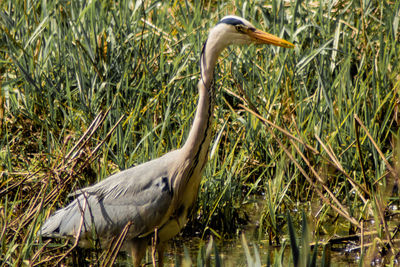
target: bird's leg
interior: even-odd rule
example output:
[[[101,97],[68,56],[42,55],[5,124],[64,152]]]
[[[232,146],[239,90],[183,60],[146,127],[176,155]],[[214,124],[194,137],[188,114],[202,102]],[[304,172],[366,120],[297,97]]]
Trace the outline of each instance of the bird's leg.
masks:
[[[158,265],[159,267],[163,267],[164,259],[164,253],[166,246],[167,243],[165,242],[160,242],[157,246],[158,261]]]
[[[141,262],[145,254],[147,245],[147,241],[144,237],[143,239],[135,239],[131,241],[131,253],[133,264],[136,267],[137,267],[141,266]]]

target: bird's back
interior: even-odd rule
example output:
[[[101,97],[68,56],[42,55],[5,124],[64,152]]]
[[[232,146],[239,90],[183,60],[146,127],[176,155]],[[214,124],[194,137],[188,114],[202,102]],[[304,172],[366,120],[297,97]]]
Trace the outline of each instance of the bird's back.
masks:
[[[128,222],[133,223],[128,234],[128,238],[133,238],[148,232],[164,223],[172,200],[173,194],[171,183],[171,176],[174,172],[174,167],[179,157],[179,150],[168,153],[161,157],[129,169],[119,172],[92,186],[78,190],[73,194],[77,197],[68,206],[57,211],[45,222],[40,231],[41,236],[71,236],[76,237],[80,231],[80,238],[90,237],[95,232],[101,239],[106,240],[120,233],[123,228]]]

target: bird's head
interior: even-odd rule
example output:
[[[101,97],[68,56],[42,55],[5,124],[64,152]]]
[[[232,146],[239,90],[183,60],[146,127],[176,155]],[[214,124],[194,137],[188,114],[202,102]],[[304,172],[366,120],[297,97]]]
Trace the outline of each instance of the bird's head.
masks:
[[[248,21],[240,17],[230,15],[232,16],[227,16],[221,19],[217,24],[211,31],[208,39],[209,41],[213,40],[221,45],[221,48],[225,47],[231,44],[269,44],[282,47],[289,48],[294,48],[293,44],[287,41],[273,35],[257,29]]]
[[[235,16],[226,16],[219,21],[215,27],[211,29],[208,38],[203,47],[201,55],[201,66],[202,80],[205,85],[209,86],[212,80],[214,68],[218,57],[224,48],[232,44],[246,45],[247,44],[269,44],[289,48],[294,48],[293,44],[287,41],[273,35],[257,29],[248,21],[242,18]]]

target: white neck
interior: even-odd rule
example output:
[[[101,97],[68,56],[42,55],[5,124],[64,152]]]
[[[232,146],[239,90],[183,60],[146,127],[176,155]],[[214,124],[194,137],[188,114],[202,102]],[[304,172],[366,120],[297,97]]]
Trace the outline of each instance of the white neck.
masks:
[[[198,159],[201,163],[203,167],[203,161],[207,161],[207,155],[211,139],[211,126],[214,104],[215,93],[212,84],[214,69],[218,58],[221,52],[228,44],[225,42],[221,42],[218,37],[218,31],[212,30],[210,33],[208,41],[204,45],[201,55],[200,63],[201,69],[201,78],[198,84],[199,96],[199,101],[193,124],[186,142],[182,149],[191,157],[201,157]]]

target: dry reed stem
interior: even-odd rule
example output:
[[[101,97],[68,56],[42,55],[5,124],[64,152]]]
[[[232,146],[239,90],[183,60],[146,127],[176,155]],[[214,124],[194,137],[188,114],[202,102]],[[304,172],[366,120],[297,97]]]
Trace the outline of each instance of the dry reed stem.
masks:
[[[317,155],[320,154],[315,148],[305,143],[300,139],[294,136],[290,133],[284,129],[277,125],[266,119],[260,115],[259,114],[258,110],[253,110],[241,104],[238,105],[255,116],[265,124],[267,124],[270,126],[271,126],[281,132],[288,137],[298,142],[303,145]]]
[[[394,177],[399,177],[399,175],[397,172],[390,164],[387,160],[382,152],[363,123],[359,118],[357,114],[354,114],[354,117],[357,122],[363,129],[373,145],[377,151],[387,167]]]
[[[357,149],[359,157],[358,156],[360,164],[363,177],[363,181],[366,189],[368,189],[368,185],[365,172],[365,168],[364,163],[362,159],[361,147],[359,137],[359,124],[355,123],[355,131],[356,139]]]
[[[322,184],[321,185],[331,198],[336,204],[346,215],[346,216],[351,217],[346,209],[335,196],[331,191],[325,184],[325,183],[320,181],[322,181],[322,179],[319,175],[315,170],[308,160],[300,150],[296,144],[291,140],[290,141],[290,142],[295,149],[305,162],[312,172],[318,179],[321,183]],[[316,186],[314,182],[312,182],[313,187],[314,186],[317,191],[320,191]],[[318,194],[322,194],[322,192],[321,192]],[[356,219],[352,218],[353,219],[355,220]]]
[[[359,223],[361,223],[361,252],[363,255],[364,247],[364,222],[363,220]]]
[[[41,248],[35,252],[35,253],[32,257],[30,261],[30,266],[34,265],[33,264],[47,246],[47,245],[51,243],[51,239],[47,240]]]
[[[16,183],[7,187],[1,191],[0,192],[0,198],[5,195],[7,194],[15,188],[16,188],[24,183],[24,182],[38,173],[39,173],[40,170],[38,170],[34,172],[34,173],[26,175],[26,177],[25,177]]]
[[[98,121],[102,116],[101,111],[100,113],[96,115],[96,116],[91,123],[84,133],[76,143],[65,156],[64,159],[65,160],[69,159],[71,155],[77,148],[79,145],[78,151],[81,150],[93,134],[98,127],[99,126]],[[89,135],[89,132],[91,135],[87,138],[85,137]],[[61,167],[61,164],[63,163],[60,163],[59,167]],[[86,141],[83,140],[87,139],[86,140]],[[77,153],[73,154],[76,155],[76,154]]]
[[[70,253],[71,253],[74,248],[78,246],[81,233],[82,227],[84,223],[84,212],[86,208],[87,203],[87,199],[85,195],[85,193],[83,193],[85,197],[84,198],[83,208],[81,210],[81,217],[80,224],[78,230],[76,238],[75,236],[75,241],[72,247],[65,253],[62,256],[57,262],[55,265],[59,265],[62,260]],[[81,209],[80,205],[79,206]]]
[[[84,168],[86,166],[92,162],[96,157],[94,156],[103,144],[108,140],[124,117],[124,115],[123,114],[120,118],[110,130],[107,134],[105,138],[96,146],[87,158],[85,162],[83,163],[78,171],[79,174]]]
[[[334,165],[340,172],[344,174],[349,181],[352,186],[358,193],[361,199],[363,200],[364,204],[368,202],[360,192],[359,189],[361,189],[365,194],[369,195],[369,193],[366,188],[365,188],[362,186],[349,176],[342,166],[339,161],[334,154],[322,141],[316,133],[315,136],[315,137],[317,140],[321,145],[328,155],[334,164]]]
[[[393,244],[391,239],[390,234],[386,220],[383,212],[385,209],[384,205],[383,205],[381,196],[374,196],[374,200],[376,204],[377,208],[378,214],[383,225],[387,241],[390,245],[392,250],[392,253],[395,253]],[[362,128],[365,132],[368,137],[387,167],[394,177],[399,177],[397,172],[390,164],[387,160],[382,152],[363,123],[359,118],[357,114],[353,114],[356,121]]]
[[[368,242],[370,243],[365,243],[364,242],[363,247],[359,246],[356,246],[351,249],[351,251],[355,251],[371,247],[373,244],[373,242]],[[392,242],[396,244],[399,244],[400,247],[400,239],[393,239]],[[380,244],[385,247],[387,246],[387,244],[383,243]],[[391,249],[394,249],[395,247],[392,243]],[[396,255],[395,253],[392,255]],[[380,239],[377,240],[381,241]],[[396,266],[395,264],[394,266]]]
[[[153,266],[156,266],[156,251],[157,243],[157,239],[158,233],[157,235],[158,230],[159,229],[155,228],[154,235],[154,237],[152,237],[152,260]]]
[[[306,172],[294,158],[291,154],[289,150],[285,147],[279,138],[277,137],[271,132],[272,133],[274,138],[290,159],[296,166],[307,180],[314,188],[317,193],[326,204],[327,204],[335,210],[350,222],[359,228],[360,226],[357,220],[356,220],[348,214],[348,212],[344,209],[342,205],[340,205],[341,209],[332,204],[324,195],[318,188],[316,185],[308,175]]]
[[[104,116],[100,116],[100,112],[96,118],[100,118],[94,120],[91,125],[83,135],[84,136],[88,136],[84,142],[82,137],[79,139],[78,144],[81,144],[79,148],[72,158],[62,166],[61,163],[55,171],[57,173],[66,173],[66,178],[62,180],[61,187],[54,187],[51,191],[47,196],[45,200],[45,205],[46,205],[61,194],[66,186],[73,178],[75,176],[81,173],[96,157],[95,155],[103,144],[108,140],[117,127],[124,117],[123,115],[109,131],[106,136],[90,153],[86,158],[84,162],[78,167],[80,168],[75,168],[78,162],[78,161],[75,155],[81,155],[80,151],[83,149],[85,144],[90,140],[92,135],[96,132],[103,123],[106,117],[110,110],[110,108],[105,112]],[[68,153],[66,158],[70,157],[74,149],[71,149]],[[74,148],[78,146],[75,144]]]
[[[307,180],[314,188],[323,201],[335,210],[350,222],[354,225],[360,228],[360,225],[357,220],[352,217],[334,196],[329,189],[327,191],[334,201],[340,208],[337,207],[330,202],[319,189],[305,171],[300,165],[293,157],[290,152],[283,144],[279,138],[275,136],[275,135],[271,129],[267,127],[273,137],[291,160],[296,166]],[[308,148],[309,146],[307,145],[299,139],[295,137],[290,134],[285,130],[276,125],[259,115],[258,110],[252,105],[255,110],[248,108],[243,105],[239,105],[249,112],[259,118],[264,125],[268,124],[279,130],[281,129],[284,134],[304,145]],[[312,148],[313,152],[316,149]],[[292,141],[291,144],[295,144]]]
[[[113,266],[113,265],[126,237],[132,224],[133,224],[132,221],[128,221],[122,230],[120,235],[119,235],[117,240],[114,241],[116,242],[112,242],[110,247],[107,251],[105,257],[105,259],[101,262],[100,266]]]

